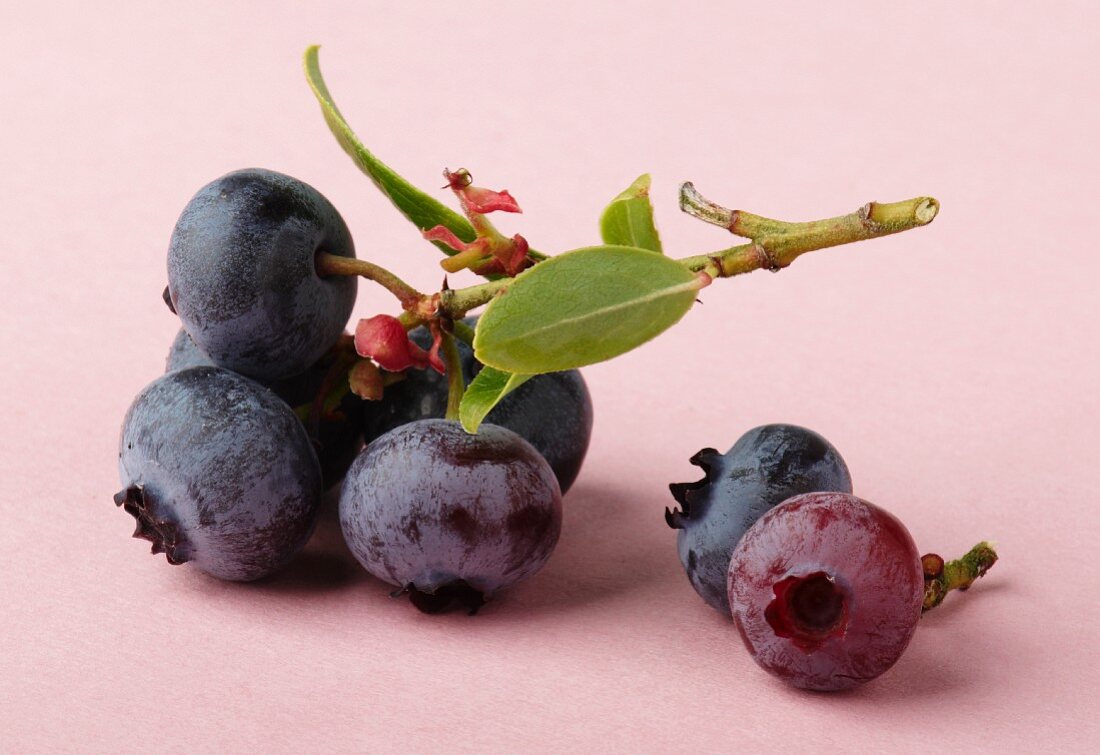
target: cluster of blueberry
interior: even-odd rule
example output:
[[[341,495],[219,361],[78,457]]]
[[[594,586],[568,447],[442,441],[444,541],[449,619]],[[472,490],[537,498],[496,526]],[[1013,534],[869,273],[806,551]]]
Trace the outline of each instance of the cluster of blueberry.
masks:
[[[449,274],[468,269],[488,281],[424,295],[372,261],[356,259],[350,232],[334,207],[312,187],[274,171],[242,169],[201,188],[183,211],[170,242],[165,301],[182,322],[163,375],[138,394],[122,425],[119,460],[123,488],[114,500],[138,521],[134,536],[151,541],[153,552],[226,580],[258,580],[286,564],[313,533],[324,491],[340,483],[340,522],[348,547],[364,568],[428,613],[459,605],[475,612],[488,597],[540,570],[560,536],[563,496],[584,462],[592,426],[592,403],[577,368],[616,357],[675,325],[711,282],[760,269],[780,270],[805,252],[918,228],[934,220],[939,204],[931,197],[866,205],[849,215],[811,223],[788,223],[716,205],[687,184],[681,186],[681,210],[750,242],[678,259],[664,255],[643,175],[612,201],[599,221],[602,245],[546,257],[519,235],[505,237],[485,215],[521,211],[510,193],[474,186],[468,171],[444,172],[465,218],[409,184],[365,148],[344,121],[321,77],[315,47],[306,50],[305,72],[329,127],[352,159],[424,236],[448,256],[440,264]],[[937,605],[950,589],[965,589],[997,559],[987,542],[950,564],[932,553],[921,558],[906,528],[888,513],[852,495],[852,480],[840,454],[817,433],[789,425],[768,425],[746,433],[725,455],[706,448],[691,460],[706,472],[703,480],[670,486],[681,509],[665,511],[668,525],[678,530],[679,556],[697,593],[734,622],[757,663],[795,686],[841,690],[874,678],[893,665],[909,643],[922,611]],[[403,313],[359,320],[354,336],[345,333],[357,293],[357,275],[376,282],[397,298]],[[487,304],[480,320],[465,315]]]
[[[546,562],[560,534],[562,493],[574,482],[586,452],[592,425],[592,403],[579,371],[535,375],[494,407],[477,435],[468,435],[457,422],[444,420],[448,382],[432,370],[409,369],[375,401],[363,401],[349,390],[349,365],[359,361],[345,328],[356,297],[356,277],[319,275],[315,261],[319,253],[354,258],[351,234],[333,206],[313,188],[290,177],[266,170],[242,170],[227,175],[202,188],[184,209],[170,241],[166,301],[184,325],[168,353],[167,373],[142,390],[131,406],[122,426],[119,459],[123,487],[114,500],[137,520],[136,537],[147,539],[174,564],[187,562],[222,580],[254,580],[271,573],[290,560],[314,529],[324,490],[342,481],[339,518],[350,550],[370,573],[404,591],[422,611],[442,610],[456,601],[474,610],[487,596],[536,572]],[[481,368],[468,344],[458,345],[461,369],[470,380]],[[428,349],[433,336],[423,329],[411,333],[411,340]]]
[[[997,555],[983,542],[965,558],[949,565],[933,554],[921,557],[906,527],[890,513],[853,495],[850,473],[839,452],[819,434],[798,426],[775,424],[749,430],[724,454],[705,448],[690,459],[706,473],[701,481],[669,485],[681,509],[666,509],[666,522],[678,532],[679,557],[695,590],[712,607],[733,619],[749,652],[760,666],[795,686],[817,690],[843,690],[874,679],[893,665],[909,644],[923,610],[937,605],[946,589],[964,589],[990,567]],[[945,581],[945,567],[951,566],[952,578]]]

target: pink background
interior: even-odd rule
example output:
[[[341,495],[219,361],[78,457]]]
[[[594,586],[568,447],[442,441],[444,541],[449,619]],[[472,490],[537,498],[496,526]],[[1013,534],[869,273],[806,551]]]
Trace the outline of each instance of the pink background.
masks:
[[[1096,742],[1097,631],[1098,255],[1096,248],[1097,3],[633,4],[555,3],[259,3],[115,4],[6,3],[0,31],[7,66],[1,80],[0,214],[5,262],[0,278],[0,507],[0,750],[545,750],[1084,751]],[[469,167],[481,184],[513,191],[526,213],[500,222],[548,252],[592,244],[601,207],[641,172],[652,171],[658,220],[668,250],[679,256],[728,246],[729,237],[676,211],[676,185],[686,178],[723,203],[796,221],[851,211],[867,201],[935,194],[944,209],[928,229],[801,258],[789,271],[718,282],[680,326],[629,356],[585,370],[598,414],[591,455],[567,504],[563,538],[547,569],[476,616],[420,616],[351,562],[331,515],[296,565],[260,585],[223,584],[150,556],[110,497],[117,488],[117,426],[134,394],[159,374],[178,323],[161,303],[167,241],[177,215],[196,188],[231,169],[263,165],[317,185],[344,213],[360,250],[427,290],[441,281],[436,256],[337,148],[300,73],[300,53],[315,41],[336,100],[368,145],[420,186],[440,186],[443,167]],[[844,452],[860,494],[901,516],[922,548],[955,556],[983,537],[997,540],[1004,560],[967,596],[955,596],[923,622],[909,651],[888,675],[849,695],[795,693],[756,669],[733,630],[689,589],[663,518],[668,482],[697,478],[686,458],[703,446],[727,447],[748,427],[780,420],[818,429]],[[388,296],[363,284],[356,314],[393,311]]]

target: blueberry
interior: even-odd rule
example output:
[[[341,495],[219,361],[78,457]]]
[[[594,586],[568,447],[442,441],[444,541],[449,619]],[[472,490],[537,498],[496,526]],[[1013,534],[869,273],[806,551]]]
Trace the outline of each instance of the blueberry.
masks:
[[[138,521],[134,536],[152,541],[152,553],[164,552],[170,564],[189,562],[205,572],[221,579],[245,581],[263,577],[286,563],[311,535],[321,498],[321,479],[318,461],[306,433],[292,411],[270,390],[230,371],[211,367],[194,367],[164,375],[142,390],[126,414],[120,437],[119,466],[123,488],[114,500]]]
[[[535,376],[506,397],[490,412],[484,421],[512,430],[531,443],[548,462],[556,475],[563,494],[571,487],[579,472],[589,445],[593,422],[592,402],[583,378],[578,369]],[[422,419],[444,417],[447,403],[447,379],[433,370],[407,370],[405,379],[386,388],[381,401],[372,403],[366,412],[365,429],[366,443],[403,424]],[[470,382],[482,367],[467,344],[459,341],[458,346],[465,379]],[[430,347],[431,337],[427,330],[419,328],[409,334],[423,348]],[[466,319],[467,324],[475,325],[476,317]]]
[[[483,423],[476,435],[467,434],[457,422],[428,418],[403,425],[377,439],[364,449],[348,472],[340,497],[340,520],[346,542],[357,559],[370,573],[409,594],[415,606],[427,612],[442,610],[457,602],[475,611],[487,597],[537,572],[547,561],[559,537],[562,513],[560,492],[551,468],[533,447],[516,434],[504,428]]]
[[[173,341],[166,359],[166,367],[165,372],[171,372],[198,366],[217,366],[210,358],[197,347],[185,329],[181,327]]]
[[[848,470],[838,451],[821,436],[808,429],[792,425],[774,424],[758,427],[747,432],[723,455],[710,448],[701,450],[691,458],[691,463],[704,469],[705,477],[697,482],[670,484],[670,491],[683,510],[665,509],[668,526],[679,530],[677,540],[679,556],[693,587],[706,602],[723,614],[729,615],[726,581],[731,554],[745,531],[764,513],[793,495],[816,491],[852,492],[852,483]]]
[[[345,327],[356,296],[357,283],[353,275],[321,279],[315,269],[315,256],[322,250],[335,255],[354,257],[353,243],[346,225],[333,206],[315,189],[291,177],[265,170],[251,169],[230,173],[201,188],[184,210],[175,227],[167,256],[170,302],[198,347],[218,365],[255,378],[273,380],[293,376],[308,369],[336,342]]]
[[[363,402],[348,391],[333,411],[322,413],[315,428],[307,419],[303,421],[319,458],[325,489],[331,488],[341,480],[362,446]],[[271,389],[293,409],[311,404],[319,393],[336,357],[331,351],[302,374],[275,382],[257,381]],[[166,361],[166,371],[170,372],[195,366],[213,366],[212,360],[200,351],[182,327],[173,342]]]
[[[919,553],[906,527],[888,512],[852,495],[837,493],[810,493],[791,498],[762,516],[745,534],[732,555],[728,573],[728,587],[733,616],[745,644],[759,666],[797,687],[816,690],[849,689],[879,676],[896,662],[911,640],[921,614],[925,581]]]

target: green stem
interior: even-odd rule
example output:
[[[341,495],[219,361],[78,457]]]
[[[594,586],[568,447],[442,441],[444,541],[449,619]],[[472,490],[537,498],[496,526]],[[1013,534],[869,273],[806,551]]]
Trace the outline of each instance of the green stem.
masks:
[[[450,333],[442,332],[442,352],[448,380],[448,398],[445,419],[459,421],[459,409],[465,390],[465,386],[462,373],[461,362],[454,336]]]
[[[476,262],[479,262],[485,255],[485,250],[481,247],[473,247],[456,253],[446,258],[441,261],[441,267],[446,271],[450,273],[458,272],[469,267]]]
[[[922,611],[927,611],[940,604],[951,590],[966,591],[975,580],[985,575],[999,557],[991,543],[983,541],[975,546],[961,558],[947,563],[938,554],[930,553],[922,557],[922,565],[925,577],[925,592]]]
[[[939,207],[938,201],[930,197],[920,197],[893,203],[869,203],[853,213],[823,220],[794,223],[774,220],[735,210],[729,210],[706,200],[688,183],[681,188],[681,205],[689,214],[725,228],[734,234],[751,238],[751,242],[708,254],[680,259],[681,263],[696,271],[717,272],[717,277],[729,277],[762,268],[777,270],[790,265],[798,256],[811,251],[897,233],[926,225],[936,217]]]
[[[441,292],[440,309],[444,314],[456,321],[460,320],[469,311],[487,303],[514,281],[511,277],[501,279],[459,289],[452,289]]]
[[[475,329],[461,320],[457,320],[453,322],[454,336],[468,345],[472,345],[475,333]]]
[[[417,327],[424,325],[427,321],[426,319],[412,312],[406,310],[396,317],[405,329],[407,331],[413,330]]]
[[[730,210],[707,199],[697,191],[691,182],[686,182],[680,186],[680,207],[682,211],[704,221],[727,229],[736,235],[748,238],[755,238],[762,235],[783,233],[788,224],[737,210]]]
[[[334,255],[321,251],[316,256],[316,270],[321,277],[336,275],[357,275],[377,282],[393,294],[400,302],[404,309],[412,309],[425,297],[420,292],[383,267],[364,260]]]

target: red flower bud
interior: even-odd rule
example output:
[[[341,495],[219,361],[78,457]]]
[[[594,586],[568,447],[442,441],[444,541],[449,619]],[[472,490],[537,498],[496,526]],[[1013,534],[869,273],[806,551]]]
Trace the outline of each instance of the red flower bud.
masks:
[[[438,355],[440,336],[436,335],[430,352],[426,351],[410,339],[404,327],[397,318],[387,315],[378,315],[371,318],[360,320],[356,328],[355,337],[356,352],[361,356],[370,358],[383,369],[390,372],[398,372],[410,368],[424,369],[430,366],[441,374],[445,371],[443,363]]]
[[[425,368],[428,363],[428,356],[426,352],[410,340],[404,327],[397,318],[387,315],[378,315],[372,318],[360,320],[356,328],[355,337],[355,349],[360,356],[372,358],[381,368],[391,372],[397,372],[412,367]]]

